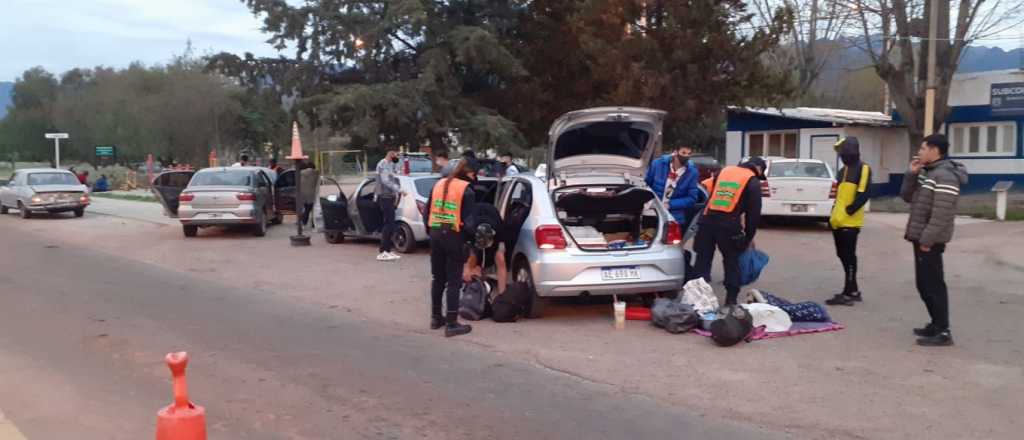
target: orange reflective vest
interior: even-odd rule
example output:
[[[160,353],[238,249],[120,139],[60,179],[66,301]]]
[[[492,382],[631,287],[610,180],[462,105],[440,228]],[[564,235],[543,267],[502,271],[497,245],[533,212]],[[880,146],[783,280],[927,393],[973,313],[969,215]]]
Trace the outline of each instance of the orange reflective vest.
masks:
[[[734,211],[738,203],[749,180],[755,176],[754,172],[746,168],[735,166],[728,166],[723,169],[718,176],[714,184],[714,188],[710,190],[709,198],[706,208],[705,213],[712,210],[721,212],[730,213]]]
[[[469,184],[463,180],[454,178],[450,178],[450,183],[447,184],[447,192],[445,186],[449,179],[447,178],[438,181],[435,185],[432,192],[432,204],[429,211],[429,226],[432,228],[440,228],[446,224],[453,230],[457,232],[461,230],[462,222],[461,214],[462,210],[462,202],[464,193]]]

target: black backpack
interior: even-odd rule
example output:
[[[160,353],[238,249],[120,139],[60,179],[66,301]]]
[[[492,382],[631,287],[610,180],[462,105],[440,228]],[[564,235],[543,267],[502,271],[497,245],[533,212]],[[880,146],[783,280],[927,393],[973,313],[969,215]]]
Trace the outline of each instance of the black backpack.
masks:
[[[490,311],[488,297],[492,287],[485,280],[474,276],[470,282],[464,284],[463,289],[460,295],[459,308],[459,316],[466,320],[477,321],[486,318]]]
[[[494,297],[491,302],[492,319],[497,322],[515,322],[521,317],[526,315],[526,306],[530,298],[530,293],[525,283],[517,282],[512,282],[507,287],[505,292]]]

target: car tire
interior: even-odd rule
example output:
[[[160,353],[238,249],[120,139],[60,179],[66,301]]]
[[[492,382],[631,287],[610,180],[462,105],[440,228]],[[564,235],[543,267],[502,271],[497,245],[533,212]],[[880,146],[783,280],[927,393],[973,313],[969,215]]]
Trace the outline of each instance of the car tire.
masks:
[[[18,202],[18,207],[21,219],[29,219],[32,217],[32,213],[24,206],[22,202]]]
[[[0,215],[6,215],[9,213],[9,209],[7,206],[0,204]]]
[[[400,253],[407,254],[414,252],[417,245],[412,229],[407,223],[399,223],[392,237],[392,242],[395,250]]]
[[[513,271],[513,280],[524,284],[530,294],[531,299],[526,316],[531,319],[537,319],[543,316],[548,300],[539,296],[535,288],[534,280],[528,263],[523,257],[519,257],[516,261]]]
[[[183,225],[183,232],[185,237],[196,237],[198,233],[198,226],[194,225]]]
[[[253,227],[253,235],[257,237],[263,237],[266,235],[268,224],[265,214],[261,213],[258,216],[257,223]]]
[[[76,218],[80,218],[84,216],[84,208],[78,208],[73,211],[74,215]]]
[[[326,241],[331,244],[339,244],[344,242],[344,236],[343,232],[339,231],[325,231],[324,236]]]

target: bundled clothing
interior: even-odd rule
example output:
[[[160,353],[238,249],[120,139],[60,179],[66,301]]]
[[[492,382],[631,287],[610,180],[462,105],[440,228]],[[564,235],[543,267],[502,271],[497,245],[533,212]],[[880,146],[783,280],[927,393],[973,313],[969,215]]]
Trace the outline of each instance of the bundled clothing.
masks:
[[[647,185],[663,202],[668,201],[668,210],[674,218],[681,226],[686,224],[687,212],[693,209],[701,197],[700,191],[697,185],[699,175],[699,171],[693,163],[689,162],[678,170],[672,170],[673,155],[667,154],[653,161],[646,174],[645,181]]]
[[[922,300],[925,304],[931,318],[933,328],[940,331],[949,330],[948,290],[944,280],[943,255],[947,243],[953,238],[954,222],[961,186],[968,182],[968,174],[965,165],[944,158],[926,165],[916,174],[909,171],[905,174],[900,196],[911,205],[904,239],[912,242],[914,249],[916,285]],[[928,251],[922,250],[922,246],[929,247]]]

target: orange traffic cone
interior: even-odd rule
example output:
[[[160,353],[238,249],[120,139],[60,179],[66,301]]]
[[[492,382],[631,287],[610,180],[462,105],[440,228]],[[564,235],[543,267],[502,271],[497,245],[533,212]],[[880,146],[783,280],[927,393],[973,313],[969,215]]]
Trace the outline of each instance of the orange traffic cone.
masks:
[[[186,352],[169,353],[165,359],[172,373],[173,379],[174,403],[162,409],[158,413],[156,440],[206,440],[205,408],[193,404],[188,400],[187,384],[185,372],[189,357]]]
[[[285,158],[292,160],[299,160],[308,159],[308,156],[303,154],[302,146],[298,127],[297,122],[293,122],[293,129],[291,149],[291,154]]]

